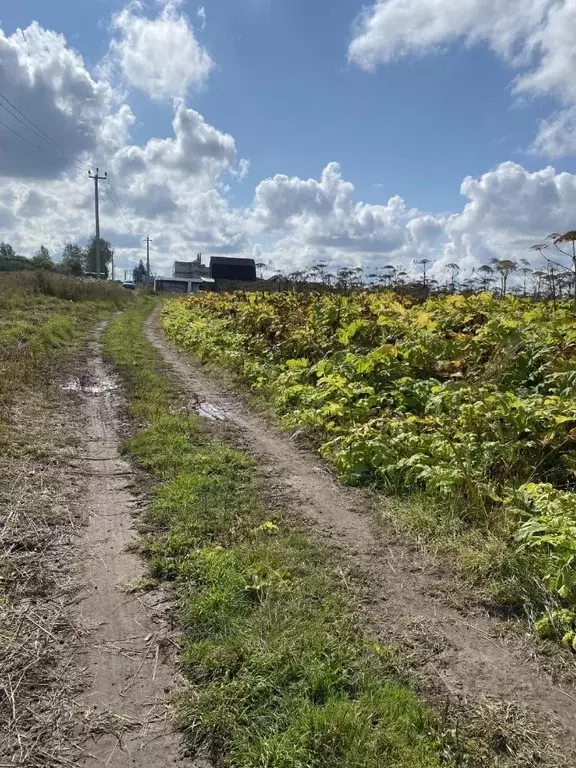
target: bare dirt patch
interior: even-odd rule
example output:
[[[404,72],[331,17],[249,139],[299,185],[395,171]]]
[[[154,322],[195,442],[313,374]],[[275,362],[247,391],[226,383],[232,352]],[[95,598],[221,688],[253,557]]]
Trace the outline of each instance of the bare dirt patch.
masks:
[[[136,513],[143,500],[131,492],[135,477],[130,465],[119,456],[119,435],[123,429],[117,413],[121,400],[117,381],[105,370],[95,341],[86,359],[76,363],[77,374],[60,388],[50,385],[20,392],[16,403],[4,409],[0,423],[0,766],[43,768],[94,766],[145,768],[180,765],[180,737],[175,731],[167,698],[180,684],[172,664],[175,647],[167,619],[168,602],[162,592],[139,593],[128,590],[145,575],[145,565],[138,556],[125,551],[135,540]]]
[[[199,363],[175,351],[165,340],[154,314],[147,323],[147,336],[174,370],[196,409],[231,427],[239,443],[257,458],[268,481],[268,494],[276,495],[284,510],[313,525],[314,534],[338,548],[347,571],[364,582],[367,598],[362,618],[380,638],[399,645],[405,654],[412,657],[427,686],[464,708],[484,713],[485,736],[498,740],[503,753],[514,751],[519,757],[517,765],[534,765],[553,760],[551,744],[557,743],[564,755],[571,756],[576,746],[576,696],[571,686],[558,684],[548,675],[529,643],[521,642],[515,633],[506,632],[506,623],[482,610],[455,606],[450,599],[451,586],[418,551],[374,519],[375,499],[365,492],[342,487],[327,466],[314,453],[300,448],[291,438],[281,434],[256,413],[250,410],[235,394],[209,376]],[[552,740],[548,746],[538,736],[530,737],[530,722],[545,727]],[[524,744],[512,743],[519,734]]]
[[[129,490],[135,479],[131,467],[119,454],[120,423],[118,416],[119,397],[115,380],[107,371],[100,356],[97,343],[93,343],[86,369],[76,386],[67,388],[79,399],[85,421],[84,451],[80,462],[87,483],[82,501],[88,517],[88,523],[81,546],[83,565],[83,585],[78,613],[87,634],[80,655],[91,681],[78,700],[85,709],[108,714],[108,724],[94,730],[83,746],[86,752],[80,764],[89,768],[103,765],[119,768],[126,766],[148,768],[181,764],[179,756],[179,737],[175,734],[167,697],[178,685],[172,664],[175,646],[166,618],[166,605],[162,593],[157,591],[145,593],[131,590],[145,574],[141,559],[127,550],[135,543],[133,512],[138,499]]]

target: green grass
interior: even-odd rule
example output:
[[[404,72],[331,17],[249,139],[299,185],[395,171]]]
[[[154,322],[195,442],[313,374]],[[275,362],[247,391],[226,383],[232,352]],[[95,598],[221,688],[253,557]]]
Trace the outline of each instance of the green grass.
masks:
[[[0,406],[6,405],[22,386],[43,382],[72,357],[84,339],[87,331],[112,310],[121,307],[131,298],[126,296],[121,287],[43,273],[29,272],[0,274]]]
[[[137,303],[112,322],[105,339],[106,353],[123,375],[131,412],[140,429],[126,444],[126,450],[157,480],[147,520],[156,530],[141,542],[153,577],[174,582],[178,619],[183,633],[181,666],[190,684],[176,701],[180,724],[192,749],[205,751],[215,765],[245,768],[425,768],[462,763],[452,756],[437,715],[414,694],[390,650],[364,637],[354,623],[354,600],[332,567],[328,553],[291,529],[282,516],[268,511],[260,495],[257,472],[250,457],[216,438],[202,422],[185,411],[162,359],[142,334],[142,324],[154,303],[148,300]]]

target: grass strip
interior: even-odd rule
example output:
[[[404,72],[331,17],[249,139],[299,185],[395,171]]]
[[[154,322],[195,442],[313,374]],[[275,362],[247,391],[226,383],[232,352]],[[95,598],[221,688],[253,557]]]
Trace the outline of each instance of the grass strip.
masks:
[[[123,376],[131,411],[140,428],[124,447],[156,480],[147,521],[155,531],[141,542],[154,578],[174,581],[177,617],[183,632],[181,664],[190,685],[176,700],[177,711],[191,749],[204,751],[215,765],[243,768],[431,768],[442,765],[463,765],[461,752],[446,737],[436,715],[421,703],[399,671],[391,651],[364,637],[355,626],[353,599],[331,567],[329,553],[292,530],[287,520],[265,508],[252,459],[218,439],[202,421],[182,408],[182,401],[159,353],[147,341],[141,328],[154,303],[144,299],[112,321],[104,341],[106,354]]]
[[[88,330],[111,311],[124,305],[130,298],[119,285],[35,272],[0,274],[0,409],[7,405],[22,386],[40,383],[53,378],[54,371],[58,371],[80,346]]]

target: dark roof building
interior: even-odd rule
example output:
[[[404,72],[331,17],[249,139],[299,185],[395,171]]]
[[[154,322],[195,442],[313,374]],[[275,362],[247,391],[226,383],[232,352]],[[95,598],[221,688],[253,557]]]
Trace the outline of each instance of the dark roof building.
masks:
[[[210,262],[210,275],[214,280],[220,280],[255,281],[257,278],[255,260],[250,258],[230,257],[212,256]]]

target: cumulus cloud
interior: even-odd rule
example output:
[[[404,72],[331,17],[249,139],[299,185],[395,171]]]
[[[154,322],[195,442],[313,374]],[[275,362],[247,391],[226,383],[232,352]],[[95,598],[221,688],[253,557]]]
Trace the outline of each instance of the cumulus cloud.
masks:
[[[127,105],[120,106],[117,94],[108,82],[94,79],[87,70],[81,56],[68,46],[63,36],[43,28],[35,22],[27,28],[8,36],[0,29],[0,90],[6,99],[0,99],[0,131],[4,151],[0,152],[0,172],[3,176],[22,178],[51,178],[73,167],[75,158],[87,159],[104,149],[115,149],[124,141],[134,116]],[[65,151],[54,148],[54,141]],[[22,113],[27,116],[34,126],[24,118]],[[44,133],[53,141],[45,140]]]
[[[4,178],[0,190],[1,239],[9,241],[18,251],[30,257],[42,243],[57,254],[67,239],[85,241],[93,231],[93,186],[88,182],[86,162],[108,171],[121,204],[121,209],[107,182],[101,182],[101,231],[118,249],[119,260],[135,258],[136,252],[126,246],[140,247],[138,233],[153,232],[156,266],[165,269],[176,255],[184,259],[202,249],[233,253],[249,247],[242,211],[229,210],[223,177],[234,174],[240,181],[248,171],[248,161],[237,162],[234,137],[214,127],[180,98],[173,100],[174,117],[171,134],[139,144],[130,142],[130,129],[135,119],[120,89],[113,85],[111,68],[99,67],[97,77],[88,71],[81,57],[69,47],[64,37],[35,24],[8,37],[0,29],[0,89],[20,112],[11,107],[12,115],[0,107],[0,133],[5,151],[0,150],[0,172]],[[43,149],[38,151],[9,131],[10,126]],[[175,15],[175,3],[164,4],[161,14]],[[42,133],[36,134],[24,115],[32,119]],[[58,151],[46,136],[51,136],[63,151]],[[29,128],[14,119],[17,114]]]
[[[365,10],[357,22],[355,35],[349,47],[349,54],[352,61],[367,69],[371,69],[379,64],[410,55],[421,56],[441,51],[443,46],[460,39],[469,44],[487,42],[495,52],[509,61],[524,62],[536,44],[533,36],[543,22],[554,0],[512,0],[505,6],[498,0],[462,0],[456,5],[450,0],[378,0],[375,5]]]
[[[158,100],[169,100],[175,97],[184,97],[191,86],[203,86],[213,66],[213,62],[207,51],[197,40],[194,29],[185,14],[179,12],[177,2],[167,2],[155,19],[144,16],[144,5],[136,0],[114,16],[113,27],[118,36],[111,44],[107,65],[113,70],[118,68],[125,82]]]
[[[457,3],[447,0],[378,0],[374,5],[365,10],[357,21],[354,37],[349,46],[349,59],[368,71],[380,65],[407,56],[420,57],[441,52],[448,45],[459,41],[469,46],[484,43],[518,73],[513,83],[513,91],[517,94],[555,95],[565,105],[576,105],[576,82],[573,77],[576,60],[576,50],[573,45],[572,32],[576,23],[576,4],[571,0],[510,0],[506,3],[496,0],[461,0]],[[534,149],[555,156],[574,151],[573,142],[564,141],[560,130],[545,129],[544,139],[539,135],[534,144]]]
[[[319,180],[277,175],[258,184],[248,221],[251,231],[257,235],[282,235],[275,254],[292,253],[292,263],[299,263],[308,258],[332,260],[357,264],[363,262],[381,266],[395,259],[406,261],[417,258],[426,248],[437,247],[443,232],[443,218],[424,214],[408,207],[402,198],[394,195],[385,206],[356,201],[354,185],[343,178],[339,164],[332,162],[324,169]]]
[[[556,158],[576,154],[576,105],[558,111],[548,119],[541,121],[538,131],[531,148],[533,154]]]
[[[248,220],[250,232],[255,236],[278,236],[277,240],[265,248],[261,259],[290,270],[301,269],[319,261],[328,261],[335,265],[361,265],[368,272],[391,263],[413,275],[418,271],[417,262],[424,257],[436,261],[432,273],[441,279],[448,263],[457,262],[466,274],[494,258],[531,259],[537,267],[538,256],[530,252],[530,246],[546,237],[551,231],[563,231],[574,227],[574,211],[576,207],[576,176],[569,173],[559,173],[551,166],[532,173],[517,163],[506,162],[477,178],[466,177],[460,190],[466,201],[460,212],[451,214],[426,212],[411,208],[398,196],[393,197],[384,205],[376,205],[355,200],[354,186],[344,179],[337,163],[329,164],[319,179],[302,179],[280,175],[261,182],[257,189]]]
[[[573,228],[576,202],[576,176],[569,173],[558,173],[550,166],[536,172],[530,172],[517,163],[505,162],[493,170],[484,174],[478,179],[467,177],[462,184],[461,191],[469,200],[461,213],[452,216],[447,220],[446,231],[449,241],[445,253],[456,258],[469,258],[478,263],[494,257],[522,258],[530,256],[529,249],[532,244],[539,242],[551,232]]]
[[[338,163],[329,163],[317,179],[277,174],[258,183],[250,206],[233,208],[226,187],[232,177],[239,183],[249,172],[249,161],[239,158],[234,137],[209,123],[182,98],[174,99],[172,131],[137,144],[129,138],[134,116],[102,69],[97,79],[62,37],[35,24],[10,38],[0,32],[0,91],[73,155],[89,161],[104,158],[123,210],[106,183],[102,182],[101,217],[102,233],[116,245],[120,269],[139,258],[140,237],[128,233],[127,218],[134,233],[150,233],[153,240],[152,259],[156,271],[167,272],[174,258],[187,259],[198,253],[252,254],[261,262],[272,261],[276,270],[290,271],[328,260],[336,270],[341,266],[364,266],[367,273],[390,262],[413,274],[421,257],[435,259],[439,277],[448,262],[457,261],[468,271],[495,256],[518,258],[529,255],[528,247],[551,232],[575,227],[576,176],[548,167],[533,173],[515,163],[504,163],[477,178],[467,177],[461,187],[464,202],[461,210],[451,213],[419,210],[395,195],[382,205],[359,200],[354,186],[344,175]],[[86,240],[93,230],[93,189],[84,171],[70,165],[68,156],[54,157],[55,165],[31,169],[30,148],[0,159],[0,222],[3,238],[30,257],[42,243],[58,254],[66,239]],[[575,117],[569,105],[541,127],[540,141],[553,145],[561,139],[568,143]],[[177,14],[175,2],[162,3],[160,13]],[[517,87],[531,88],[527,81]]]
[[[192,109],[187,108],[183,100],[176,100],[175,105],[175,113],[173,123],[174,137],[162,139],[154,138],[150,140],[143,146],[127,146],[118,151],[113,161],[115,172],[129,177],[142,172],[146,168],[153,174],[171,174],[189,181],[191,176],[195,186],[213,185],[222,171],[233,171],[236,159],[236,148],[234,138],[207,123],[199,113]]]

